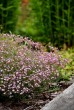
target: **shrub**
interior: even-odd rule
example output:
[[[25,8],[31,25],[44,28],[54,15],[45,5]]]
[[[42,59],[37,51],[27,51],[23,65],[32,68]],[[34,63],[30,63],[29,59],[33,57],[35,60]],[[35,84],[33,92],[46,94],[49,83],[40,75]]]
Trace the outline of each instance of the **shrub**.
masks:
[[[34,44],[36,48],[37,46],[38,49],[38,43],[36,43],[32,41],[25,38],[25,40],[22,39],[24,38],[19,38],[16,36],[15,35],[1,34],[0,37],[0,91],[4,94],[10,97],[12,97],[16,94],[22,95],[30,93],[34,91],[36,90],[34,89],[41,87],[42,84],[44,83],[49,84],[50,78],[51,75],[54,74],[54,76],[58,77],[60,73],[60,69],[64,68],[65,64],[66,66],[67,61],[60,56],[57,52],[50,52],[50,53],[45,51],[41,51],[36,49],[31,48],[34,45],[30,44],[30,48],[29,47],[29,42],[35,43]],[[23,41],[28,44],[23,45],[21,44],[20,46],[18,42],[22,42]],[[46,84],[45,86],[47,86]],[[20,39],[22,40],[19,40]],[[40,45],[39,46],[40,48]]]
[[[0,0],[0,32],[11,32],[9,31],[15,32],[16,26],[18,20],[19,14],[19,9],[21,0],[16,0],[18,1],[12,0],[14,1],[6,0]]]
[[[27,15],[25,18],[18,27],[18,33],[22,34],[22,35],[26,34],[24,35],[32,36],[30,37],[36,41],[40,41],[46,43],[48,43],[50,41],[52,42],[54,46],[56,46],[60,48],[62,48],[64,44],[68,47],[73,46],[74,46],[74,19],[73,21],[74,17],[74,12],[73,14],[74,7],[73,3],[74,1],[72,0],[53,0],[55,1],[49,0],[30,0],[29,3],[27,11],[28,14]],[[21,14],[23,12],[22,10]]]

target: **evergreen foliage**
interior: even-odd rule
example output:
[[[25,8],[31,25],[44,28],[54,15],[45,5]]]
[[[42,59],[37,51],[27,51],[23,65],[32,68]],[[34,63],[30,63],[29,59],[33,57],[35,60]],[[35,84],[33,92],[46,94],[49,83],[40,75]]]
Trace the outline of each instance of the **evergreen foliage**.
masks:
[[[30,4],[29,7],[31,8],[30,11],[30,15],[26,23],[26,19],[25,22],[25,28],[24,32],[28,35],[33,36],[31,37],[35,40],[39,40],[42,41],[43,39],[43,42],[47,42],[51,41],[55,46],[64,45],[64,43],[68,46],[70,46],[74,44],[74,21],[73,19],[74,15],[73,10],[74,12],[74,1],[72,0],[53,0],[55,1],[49,0],[30,0]],[[28,24],[30,25],[27,25]]]
[[[18,15],[18,8],[20,1],[21,0],[0,0],[0,28],[1,32],[7,32],[11,31],[14,32],[16,27],[16,23],[18,18],[17,13]]]

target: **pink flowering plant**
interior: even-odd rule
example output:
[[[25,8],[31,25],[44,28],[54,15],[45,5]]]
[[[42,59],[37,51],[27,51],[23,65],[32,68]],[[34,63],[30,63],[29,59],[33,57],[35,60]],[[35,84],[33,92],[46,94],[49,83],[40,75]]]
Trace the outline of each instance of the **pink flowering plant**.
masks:
[[[47,82],[48,85],[50,81],[50,77],[52,77],[52,75],[59,77],[60,73],[60,69],[63,69],[65,66],[67,62],[67,61],[60,56],[57,52],[50,52],[42,51],[39,49],[40,45],[39,43],[34,43],[33,41],[29,40],[26,37],[24,40],[27,44],[28,45],[22,45],[21,42],[20,41],[24,39],[23,38],[19,38],[14,35],[5,34],[1,34],[0,37],[0,91],[5,95],[10,96],[8,97],[13,97],[15,93],[16,94],[22,95],[27,94],[33,92],[36,88],[40,88],[43,83],[46,82]],[[16,40],[16,38],[21,39],[21,40]],[[35,48],[33,50],[33,46],[34,45]],[[20,42],[21,45],[19,45],[19,42]],[[30,44],[30,49],[29,46],[29,42]],[[41,48],[42,50],[42,45]],[[33,44],[32,46],[32,42]],[[45,86],[47,86],[46,84]]]

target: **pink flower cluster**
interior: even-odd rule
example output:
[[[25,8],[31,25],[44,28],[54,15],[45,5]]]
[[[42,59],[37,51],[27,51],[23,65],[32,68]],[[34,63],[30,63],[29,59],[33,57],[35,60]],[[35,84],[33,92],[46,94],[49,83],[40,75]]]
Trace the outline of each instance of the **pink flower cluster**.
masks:
[[[17,41],[13,39],[13,37],[12,35],[8,35],[4,34],[6,35],[0,35],[0,91],[4,92],[2,93],[9,96],[11,96],[10,97],[17,93],[17,94],[22,95],[26,93],[33,92],[34,89],[41,86],[42,82],[51,80],[50,79],[50,75],[52,74],[59,75],[59,70],[64,67],[67,62],[67,61],[62,58],[58,53],[47,52],[35,50],[29,48],[28,46],[24,45],[17,45]],[[36,45],[37,47],[37,43],[33,45]]]

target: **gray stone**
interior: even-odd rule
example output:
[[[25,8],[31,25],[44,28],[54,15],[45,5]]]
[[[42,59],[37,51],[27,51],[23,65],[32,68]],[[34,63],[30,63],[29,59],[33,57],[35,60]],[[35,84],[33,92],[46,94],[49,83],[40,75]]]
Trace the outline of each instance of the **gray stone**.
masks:
[[[65,90],[59,95],[47,104],[40,110],[74,110],[74,82],[72,85]]]

